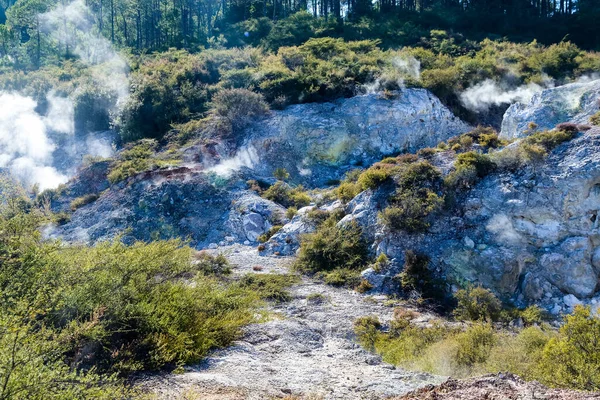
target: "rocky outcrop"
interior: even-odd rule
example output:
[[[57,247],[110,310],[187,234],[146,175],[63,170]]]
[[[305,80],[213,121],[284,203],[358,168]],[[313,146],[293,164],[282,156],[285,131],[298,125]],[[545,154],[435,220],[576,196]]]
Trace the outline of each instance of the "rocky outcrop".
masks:
[[[515,103],[508,108],[503,119],[501,131],[501,137],[508,139],[513,139],[525,136],[531,122],[535,123],[540,130],[554,128],[557,124],[569,121],[580,124],[589,124],[589,117],[600,110],[600,80],[584,82],[579,82],[544,90],[534,95],[529,103]]]
[[[64,188],[63,195],[52,204],[54,210],[68,210],[70,202],[76,197],[88,194],[100,194],[99,199],[75,211],[70,222],[47,232],[69,241],[92,242],[121,235],[127,241],[177,237],[189,239],[195,247],[214,246],[222,242],[254,242],[273,226],[287,222],[283,208],[246,190],[246,179],[272,180],[273,171],[280,167],[286,168],[292,176],[290,180],[313,186],[328,185],[340,178],[348,169],[358,165],[367,165],[389,154],[435,145],[440,141],[468,130],[468,126],[453,115],[435,96],[423,89],[406,89],[397,93],[392,100],[374,94],[339,100],[333,103],[295,105],[254,123],[240,135],[242,139],[234,146],[230,143],[204,143],[184,149],[185,166],[145,172],[109,188],[106,178],[109,163],[97,164],[84,170]],[[298,217],[275,237],[268,249],[271,253],[292,254],[297,248],[298,236],[310,231],[310,227]]]
[[[293,180],[311,186],[324,186],[341,177],[352,166],[370,165],[388,155],[437,145],[441,141],[468,131],[470,127],[452,114],[434,95],[423,89],[403,89],[390,99],[374,94],[358,96],[329,103],[317,103],[294,105],[282,111],[274,111],[271,116],[250,126],[244,134],[245,139],[238,152],[239,158],[250,164],[256,175],[271,176],[275,168],[286,168]]]
[[[98,200],[76,211],[69,222],[61,226],[45,230],[49,235],[73,242],[92,243],[121,235],[124,241],[180,238],[189,240],[191,245],[199,248],[217,244],[224,245],[230,242],[256,242],[257,237],[270,229],[273,225],[287,222],[284,208],[245,189],[245,185],[234,179],[227,181],[219,180],[210,175],[189,171],[171,175],[165,180],[160,171],[155,171],[130,181],[117,184],[106,190]]]
[[[595,310],[600,300],[599,288],[600,266],[600,223],[598,216],[600,205],[600,128],[593,128],[557,148],[547,159],[545,165],[510,173],[491,174],[467,193],[457,196],[458,204],[451,212],[439,215],[427,233],[421,234],[390,233],[379,223],[373,223],[377,210],[385,205],[385,189],[380,189],[381,194],[364,192],[352,201],[360,203],[354,205],[345,219],[355,219],[365,227],[366,235],[373,239],[373,247],[377,253],[384,253],[393,261],[394,273],[386,271],[385,276],[375,276],[371,270],[362,274],[381,290],[389,289],[394,275],[400,271],[404,262],[404,252],[409,249],[427,254],[431,257],[431,266],[457,283],[471,282],[489,287],[505,299],[511,299],[518,304],[539,303],[554,313],[571,310],[580,301],[593,305]]]

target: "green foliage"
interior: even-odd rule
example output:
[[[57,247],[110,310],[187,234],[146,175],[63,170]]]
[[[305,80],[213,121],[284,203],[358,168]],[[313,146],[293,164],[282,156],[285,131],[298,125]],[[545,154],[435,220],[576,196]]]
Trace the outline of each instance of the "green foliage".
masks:
[[[297,275],[265,274],[256,274],[252,273],[244,275],[240,280],[238,284],[241,288],[246,289],[258,294],[260,298],[280,303],[290,301],[292,298],[291,294],[285,289],[300,280]]]
[[[227,275],[231,274],[231,268],[227,259],[223,254],[219,254],[214,256],[204,251],[195,254],[194,261],[198,270],[206,275],[211,275],[220,276]]]
[[[258,237],[257,240],[261,243],[265,243],[282,228],[282,225],[274,225],[266,232]]]
[[[217,131],[222,137],[229,137],[237,134],[254,119],[261,116],[266,115],[269,109],[267,104],[263,100],[262,95],[258,94],[246,89],[223,89],[215,94],[212,100],[211,107],[211,112],[216,121]]]
[[[497,321],[500,315],[501,308],[501,304],[494,294],[487,289],[480,287],[472,287],[474,288],[463,289],[459,290],[455,295],[457,301],[457,305],[454,311],[454,316],[459,320],[482,321],[486,321],[490,322]]]
[[[362,173],[359,177],[357,182],[362,190],[371,189],[376,189],[383,184],[390,181],[394,174],[398,172],[398,168],[394,165],[383,163],[377,163]]]
[[[426,231],[429,226],[428,217],[442,208],[443,200],[436,192],[440,189],[441,175],[428,161],[419,161],[396,167],[396,175],[397,187],[396,191],[389,201],[390,205],[380,213],[380,217],[385,225],[393,231],[405,231],[411,233]]]
[[[559,145],[574,138],[578,131],[576,130],[555,130],[553,131],[549,131],[537,132],[527,137],[523,140],[523,144],[534,146],[540,146],[544,148],[546,152],[550,152]]]
[[[468,188],[473,186],[477,181],[493,171],[496,165],[490,156],[473,151],[469,151],[458,155],[454,165],[454,169],[445,179],[445,184],[452,188]]]
[[[0,302],[0,369],[3,373],[1,393],[4,398],[62,399],[81,398],[126,398],[126,393],[112,372],[124,375],[133,371],[175,366],[198,361],[212,349],[230,344],[238,335],[242,326],[254,321],[259,295],[246,287],[220,280],[229,268],[223,256],[198,255],[196,261],[192,263],[192,250],[179,241],[163,241],[125,245],[117,241],[101,243],[94,247],[68,246],[43,240],[36,228],[44,219],[35,212],[25,213],[9,204],[0,214],[0,284],[4,290]]]
[[[600,390],[600,318],[592,315],[590,309],[582,306],[577,306],[573,314],[565,317],[565,322],[561,328],[557,337],[550,340],[544,348],[540,367],[543,381],[553,386],[568,387],[584,390],[595,391]]]
[[[594,126],[599,126],[600,124],[600,110],[593,115],[591,116],[589,120],[591,124],[596,125]]]
[[[278,168],[273,172],[273,176],[278,180],[284,181],[288,179],[289,179],[290,175],[288,171],[284,168]]]
[[[309,205],[311,201],[311,198],[301,185],[294,188],[281,181],[278,181],[262,193],[261,196],[267,199],[275,202],[285,207],[291,207],[293,206],[299,208]]]
[[[362,279],[358,285],[356,286],[355,290],[360,293],[365,293],[372,289],[373,289],[373,285],[367,280],[366,279]]]
[[[99,198],[98,194],[88,194],[83,196],[76,198],[70,203],[70,207],[72,211],[74,211],[81,207],[82,207],[93,202]]]
[[[171,124],[184,122],[208,109],[207,104],[210,99],[206,84],[210,81],[210,73],[207,69],[206,60],[200,56],[192,55],[184,51],[170,51],[147,59],[140,63],[136,73],[132,75],[132,84],[133,90],[119,118],[120,134],[124,141],[131,141],[143,138],[161,138],[169,129]]]
[[[354,322],[354,331],[356,335],[357,335],[362,346],[370,350],[374,350],[375,343],[377,339],[378,331],[382,326],[377,316],[364,316],[357,318]]]
[[[429,267],[429,257],[423,254],[416,253],[411,250],[407,250],[404,255],[405,260],[403,270],[398,276],[403,291],[411,296],[426,300],[433,300],[437,302],[443,301],[446,295],[446,289],[443,281],[435,277]]]
[[[298,257],[295,264],[295,268],[303,272],[314,273],[321,271],[331,271],[338,268],[354,270],[362,268],[366,263],[368,255],[368,250],[367,245],[362,236],[362,231],[356,222],[351,222],[343,226],[336,226],[336,220],[332,218],[324,222],[315,233],[309,234],[302,238]]]
[[[359,194],[362,190],[362,185],[357,182],[361,174],[361,170],[356,169],[347,173],[343,180],[335,190],[335,194],[342,202],[346,203],[350,201]]]
[[[153,165],[152,158],[157,147],[156,141],[152,140],[142,140],[137,144],[121,152],[118,159],[111,166],[108,176],[109,182],[113,184],[119,182],[146,170],[150,169]]]
[[[361,280],[360,271],[354,269],[342,268],[337,268],[331,271],[318,274],[323,277],[323,281],[327,284],[332,286],[353,288],[360,284]]]
[[[455,339],[457,342],[456,361],[459,366],[468,366],[470,367],[486,361],[490,351],[496,341],[496,336],[492,327],[488,324],[475,324],[467,329],[466,331],[457,335]]]

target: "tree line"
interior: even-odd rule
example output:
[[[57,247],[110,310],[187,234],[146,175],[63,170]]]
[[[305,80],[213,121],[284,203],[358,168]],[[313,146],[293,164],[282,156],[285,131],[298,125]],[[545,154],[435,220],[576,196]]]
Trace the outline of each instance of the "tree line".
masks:
[[[600,43],[600,35],[594,27],[600,12],[600,0],[313,0],[75,0],[83,2],[90,11],[96,29],[114,44],[123,48],[131,48],[134,52],[161,51],[172,48],[195,50],[204,47],[235,46],[264,44],[265,38],[270,38],[271,47],[300,44],[299,40],[314,36],[355,36],[349,39],[386,37],[395,30],[414,41],[423,29],[449,29],[477,35],[477,39],[487,36],[509,36],[518,40],[535,38],[547,43],[559,41],[565,37],[585,48],[597,48]],[[0,59],[4,64],[17,63],[21,59],[36,67],[51,57],[69,56],[68,52],[57,53],[46,40],[47,33],[42,29],[39,15],[58,6],[68,4],[69,0],[0,0]],[[392,40],[391,45],[400,46],[414,43]]]

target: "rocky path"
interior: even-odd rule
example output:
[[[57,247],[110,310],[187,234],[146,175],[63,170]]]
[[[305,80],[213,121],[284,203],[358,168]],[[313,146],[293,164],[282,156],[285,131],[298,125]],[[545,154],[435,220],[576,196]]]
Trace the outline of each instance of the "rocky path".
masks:
[[[444,378],[402,370],[382,362],[380,358],[362,349],[356,342],[353,332],[353,322],[358,316],[377,315],[384,320],[392,315],[392,307],[384,305],[385,299],[365,296],[349,290],[335,288],[304,278],[302,282],[292,287],[293,301],[272,307],[272,318],[267,322],[247,327],[242,338],[231,347],[216,352],[201,364],[188,368],[183,374],[154,377],[143,385],[161,398],[242,399],[264,399],[292,396],[313,399],[377,399],[400,395],[428,384],[440,383]],[[260,266],[263,273],[287,273],[291,258],[260,257],[254,248],[236,245],[217,250],[225,253],[238,274],[253,272],[253,267]]]

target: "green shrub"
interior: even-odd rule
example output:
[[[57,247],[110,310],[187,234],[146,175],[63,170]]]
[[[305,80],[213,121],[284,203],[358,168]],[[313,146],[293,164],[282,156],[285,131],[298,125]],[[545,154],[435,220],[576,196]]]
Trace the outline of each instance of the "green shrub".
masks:
[[[360,293],[365,293],[373,289],[373,285],[367,280],[366,279],[362,279],[358,285],[356,286],[355,290]]]
[[[266,115],[269,109],[268,106],[264,101],[262,95],[258,94],[246,89],[223,89],[214,96],[211,103],[211,113],[220,123],[218,132],[221,136],[228,137],[239,132],[244,128],[254,119],[261,116]]]
[[[496,342],[496,335],[491,325],[485,324],[474,324],[465,331],[456,336],[456,340],[458,344],[456,356],[456,361],[459,366],[473,367],[476,364],[484,363],[488,358],[491,349]]]
[[[357,182],[362,190],[371,189],[375,189],[387,182],[391,181],[391,179],[397,171],[396,165],[388,164],[377,163],[362,173],[359,177]]]
[[[335,220],[331,219],[322,224],[315,233],[309,234],[302,238],[298,257],[295,264],[295,268],[301,271],[306,272],[313,273],[321,271],[331,271],[338,268],[346,268],[352,270],[357,270],[365,266],[368,258],[368,248],[366,243],[362,236],[362,230],[355,221],[351,222],[343,226],[337,226]]]
[[[258,237],[257,239],[260,243],[264,243],[266,242],[280,230],[283,226],[281,225],[274,225],[266,232]]]
[[[243,276],[238,283],[241,288],[250,290],[255,293],[257,293],[262,299],[272,301],[279,303],[291,301],[292,297],[290,293],[286,289],[300,280],[296,275],[266,274],[257,274],[251,273]]]
[[[204,251],[200,251],[202,252],[197,253],[194,260],[199,271],[200,271],[207,275],[214,275],[218,276],[227,275],[231,274],[232,270],[227,259],[223,254],[218,254],[216,257]]]
[[[285,207],[289,207],[294,206],[298,208],[306,206],[310,204],[311,198],[301,185],[294,188],[291,187],[287,184],[281,181],[278,181],[262,193],[262,197],[280,204]]]
[[[335,190],[335,193],[338,199],[339,199],[345,203],[349,202],[361,192],[361,185],[357,183],[343,181]]]
[[[155,165],[152,158],[157,148],[157,143],[153,140],[146,139],[141,141],[135,145],[124,150],[118,155],[118,159],[111,165],[108,177],[109,182],[112,184],[119,182],[151,168]]]
[[[440,301],[444,299],[446,292],[443,282],[435,277],[429,267],[429,257],[423,254],[416,253],[411,250],[407,250],[404,255],[405,260],[403,270],[398,276],[402,288],[405,293],[414,293],[420,298],[427,300],[433,300]]]
[[[344,268],[337,268],[333,270],[328,272],[324,272],[320,274],[322,276],[325,283],[332,286],[353,288],[360,284],[361,280],[360,275],[360,271]]]
[[[95,194],[89,194],[79,197],[75,199],[70,203],[70,207],[72,211],[74,211],[81,207],[82,207],[93,202],[99,198],[98,194],[93,193]]]
[[[589,307],[577,306],[572,314],[565,317],[565,321],[559,332],[558,337],[551,339],[544,347],[540,366],[542,381],[553,386],[574,388],[582,390],[595,391],[600,390],[600,318],[592,315]]]
[[[273,176],[278,180],[284,181],[288,179],[289,179],[290,175],[288,171],[284,168],[278,168],[273,172]]]
[[[391,201],[392,205],[386,208],[379,214],[382,221],[387,227],[393,231],[405,231],[409,233],[422,232],[428,230],[430,223],[426,220],[429,215],[441,209],[444,201],[438,195],[431,191],[422,189],[417,191],[408,190],[395,195]]]
[[[296,216],[298,212],[298,208],[294,206],[290,206],[292,207],[287,208],[286,213],[286,218],[290,220],[295,216]]]
[[[520,312],[520,316],[523,320],[524,325],[527,326],[538,325],[542,323],[544,319],[545,315],[545,311],[537,305],[533,305],[526,308]]]
[[[574,138],[578,132],[577,130],[556,130],[550,131],[537,132],[523,139],[523,144],[531,145],[535,145],[543,147],[547,152],[549,152],[561,144]]]
[[[354,331],[358,338],[362,346],[370,350],[374,350],[378,334],[378,330],[381,328],[381,324],[379,320],[376,316],[364,316],[357,318],[354,322]]]
[[[501,303],[492,292],[487,289],[480,287],[473,287],[475,288],[461,289],[454,295],[457,301],[457,305],[454,311],[454,316],[459,320],[482,321],[489,321],[487,322],[497,321],[500,315],[501,308]]]
[[[597,112],[591,116],[589,120],[591,124],[596,125],[594,126],[599,126],[600,124],[600,111]]]

